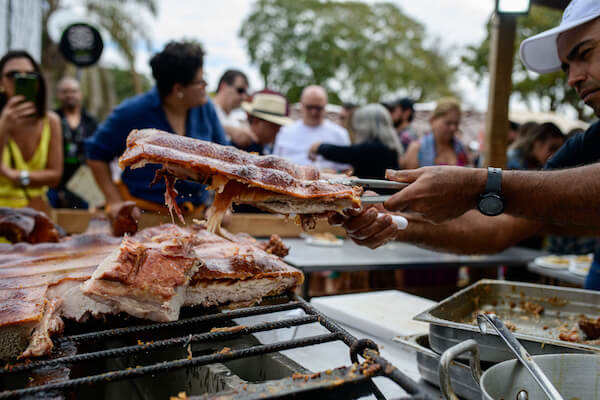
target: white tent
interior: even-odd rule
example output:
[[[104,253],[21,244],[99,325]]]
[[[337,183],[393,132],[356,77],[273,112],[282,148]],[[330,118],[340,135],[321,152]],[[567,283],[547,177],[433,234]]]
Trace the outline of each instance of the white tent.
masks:
[[[0,0],[0,56],[13,49],[25,50],[30,53],[35,60],[40,61],[41,53],[42,23],[42,0]]]

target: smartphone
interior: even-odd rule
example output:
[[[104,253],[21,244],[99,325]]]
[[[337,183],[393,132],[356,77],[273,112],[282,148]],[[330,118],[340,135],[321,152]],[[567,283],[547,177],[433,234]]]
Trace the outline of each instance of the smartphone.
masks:
[[[35,103],[37,97],[38,85],[38,79],[37,75],[33,74],[17,74],[15,77],[15,95],[22,95],[25,97],[25,101],[30,101]]]

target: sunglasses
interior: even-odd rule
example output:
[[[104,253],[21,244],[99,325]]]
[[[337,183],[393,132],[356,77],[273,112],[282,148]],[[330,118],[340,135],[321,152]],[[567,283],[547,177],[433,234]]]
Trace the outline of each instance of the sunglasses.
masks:
[[[304,108],[308,111],[313,111],[322,112],[325,108],[324,106],[314,105],[303,105]]]
[[[238,94],[242,95],[247,93],[247,89],[243,87],[236,87],[235,89]]]
[[[15,79],[18,75],[22,75],[31,78],[39,78],[40,74],[34,71],[29,72],[25,72],[14,70],[12,70],[5,73],[4,72],[4,77],[8,78],[9,79]]]

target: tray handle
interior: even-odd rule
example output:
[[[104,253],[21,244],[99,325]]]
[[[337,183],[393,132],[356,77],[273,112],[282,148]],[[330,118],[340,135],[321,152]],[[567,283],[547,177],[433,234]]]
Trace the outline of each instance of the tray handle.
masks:
[[[438,369],[440,382],[440,388],[445,399],[452,400],[459,400],[451,386],[450,365],[455,359],[464,353],[468,352],[472,353],[469,362],[473,379],[479,384],[482,373],[480,362],[480,355],[477,341],[470,339],[448,348],[441,356]]]

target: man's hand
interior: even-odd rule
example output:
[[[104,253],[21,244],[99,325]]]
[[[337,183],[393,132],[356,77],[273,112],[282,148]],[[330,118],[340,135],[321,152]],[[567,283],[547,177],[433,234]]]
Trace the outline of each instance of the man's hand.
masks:
[[[258,143],[259,139],[255,133],[247,126],[243,126],[241,127],[227,127],[226,132],[230,135],[232,142],[240,148],[244,148],[248,147],[254,143]]]
[[[318,154],[318,149],[321,143],[319,142],[314,142],[310,147],[308,153],[308,158],[312,161],[316,161]]]
[[[114,236],[122,236],[125,234],[135,234],[138,228],[138,224],[141,214],[140,210],[133,201],[125,201],[123,202],[113,203],[108,207],[107,214],[111,225],[112,231]]]
[[[346,215],[336,214],[329,218],[329,223],[333,226],[342,226],[347,232],[349,238],[359,245],[365,246],[374,249],[383,245],[390,241],[395,240],[400,230],[398,226],[392,219],[391,215],[380,211],[377,206],[371,206],[360,211],[352,210],[346,210]]]
[[[435,223],[440,223],[461,216],[467,211],[476,207],[479,194],[484,191],[487,174],[485,169],[446,166],[426,167],[413,170],[404,170],[398,171],[386,170],[386,178],[393,181],[411,183],[407,187],[395,194],[383,204],[387,210],[393,211],[418,214],[428,221]]]

